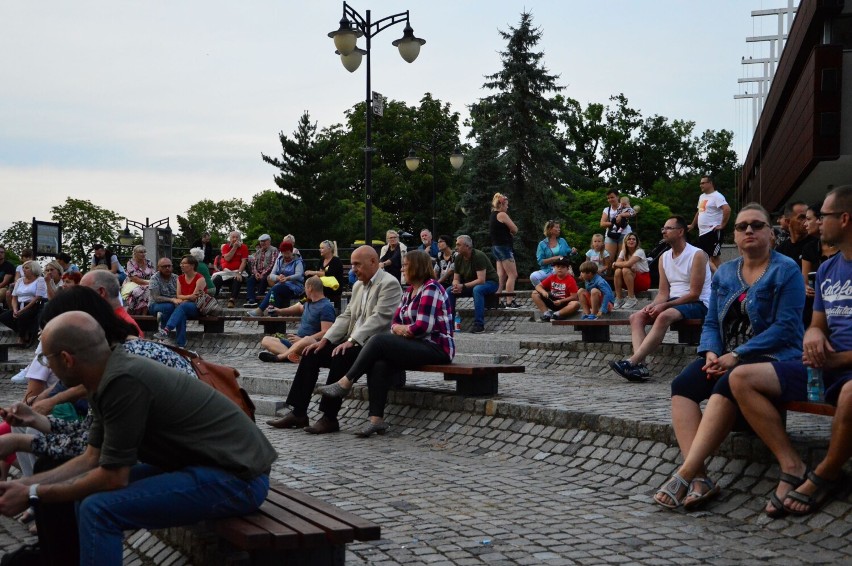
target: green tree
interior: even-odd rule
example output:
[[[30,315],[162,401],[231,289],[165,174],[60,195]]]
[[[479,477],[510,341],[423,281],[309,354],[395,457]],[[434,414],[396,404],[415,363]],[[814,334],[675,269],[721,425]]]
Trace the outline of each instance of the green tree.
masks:
[[[217,241],[224,241],[230,232],[236,230],[245,233],[246,221],[246,212],[247,204],[241,199],[236,198],[217,201],[204,199],[194,204],[187,209],[185,219],[196,235],[205,232],[211,232],[211,237]],[[185,228],[181,227],[183,232]]]
[[[22,249],[32,247],[32,223],[24,221],[15,221],[8,229],[0,233],[0,244],[4,244],[7,249],[7,255],[11,252],[15,254],[15,257],[18,257]]]
[[[552,210],[558,189],[571,180],[572,172],[565,159],[567,153],[562,139],[557,134],[557,123],[562,111],[562,98],[555,95],[564,88],[557,84],[558,75],[551,74],[543,64],[544,52],[534,50],[542,36],[540,29],[533,27],[531,14],[523,11],[518,28],[510,27],[508,32],[501,31],[500,35],[507,43],[506,49],[501,52],[502,70],[486,77],[485,88],[497,92],[478,101],[471,106],[471,136],[481,145],[489,138],[497,149],[496,158],[506,180],[506,194],[517,204],[510,212],[520,231],[516,238],[521,272],[534,267],[534,251],[540,236],[540,226]],[[491,199],[478,205],[487,211]]]
[[[51,207],[52,220],[62,224],[62,237],[63,249],[72,256],[72,261],[85,269],[89,264],[89,252],[94,244],[99,243],[110,246],[116,243],[122,216],[113,211],[98,206],[87,200],[75,199],[69,197],[63,205]]]

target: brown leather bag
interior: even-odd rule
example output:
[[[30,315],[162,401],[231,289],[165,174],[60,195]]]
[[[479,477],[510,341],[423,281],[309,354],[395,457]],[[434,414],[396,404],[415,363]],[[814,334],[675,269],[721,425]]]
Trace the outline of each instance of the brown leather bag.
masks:
[[[196,352],[169,345],[168,347],[188,360],[193,367],[199,379],[215,389],[242,409],[251,419],[255,422],[255,406],[248,394],[240,385],[237,379],[240,375],[238,370],[232,367],[218,364],[205,360]]]

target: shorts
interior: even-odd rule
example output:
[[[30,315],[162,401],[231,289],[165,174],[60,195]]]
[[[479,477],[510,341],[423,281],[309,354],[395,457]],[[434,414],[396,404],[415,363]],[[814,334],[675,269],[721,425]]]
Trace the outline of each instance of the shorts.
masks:
[[[671,307],[681,313],[684,320],[695,319],[704,319],[707,313],[707,308],[701,301],[697,301]]]
[[[511,245],[501,246],[496,245],[492,247],[492,252],[494,256],[496,261],[507,261],[509,260],[514,261],[513,249]]]
[[[634,280],[634,293],[640,293],[650,290],[651,282],[650,272],[634,272],[635,275]],[[622,289],[626,289],[626,286],[622,280]]]
[[[699,236],[698,240],[697,247],[701,249],[711,257],[717,257],[721,254],[721,249],[723,233],[722,230],[711,230],[711,231]]]
[[[785,401],[807,401],[807,369],[800,361],[775,362],[772,364],[782,389],[782,395]],[[852,380],[852,371],[828,372],[824,374],[825,394],[825,401],[830,404],[836,406],[840,392],[844,385]]]
[[[605,244],[620,244],[624,237],[624,234],[618,233],[620,234],[611,234],[607,231],[605,239]]]

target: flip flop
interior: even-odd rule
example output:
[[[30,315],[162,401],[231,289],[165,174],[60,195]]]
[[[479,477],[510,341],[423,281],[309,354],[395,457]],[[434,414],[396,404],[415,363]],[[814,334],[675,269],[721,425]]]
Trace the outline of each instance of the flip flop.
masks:
[[[689,485],[679,474],[675,473],[667,483],[659,489],[657,491],[655,495],[663,494],[669,497],[674,503],[673,505],[664,503],[654,497],[654,501],[656,504],[668,509],[675,509],[681,505],[684,498],[678,498],[677,494],[682,488],[686,488],[687,492],[689,491]]]
[[[716,497],[720,494],[721,488],[708,478],[704,477],[700,478],[696,477],[690,483],[690,489],[683,501],[683,505],[684,509],[689,510],[696,509],[702,506],[707,502]],[[696,484],[702,484],[708,488],[704,493],[695,488]]]
[[[788,513],[783,504],[783,500],[776,495],[777,487],[775,487],[769,497],[769,502],[775,509],[775,511],[769,512],[765,511],[766,515],[771,518],[780,518]],[[805,481],[808,472],[806,471],[805,477],[798,477],[791,474],[783,473],[783,472],[779,474],[779,481],[786,483],[792,486],[792,490],[785,495],[785,499],[789,493],[802,485]]]
[[[794,490],[787,493],[785,500],[790,499],[804,504],[809,507],[804,510],[794,510],[783,504],[783,508],[786,512],[796,516],[804,516],[815,512],[824,504],[829,500],[843,483],[844,478],[842,474],[837,480],[828,480],[819,476],[813,471],[807,473],[807,479],[813,483],[817,489],[810,495],[806,495]]]

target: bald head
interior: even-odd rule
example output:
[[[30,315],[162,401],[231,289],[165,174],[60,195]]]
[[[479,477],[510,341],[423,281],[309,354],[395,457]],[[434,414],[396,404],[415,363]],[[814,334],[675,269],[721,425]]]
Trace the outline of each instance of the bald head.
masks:
[[[43,352],[48,358],[51,368],[66,386],[73,387],[82,383],[89,389],[96,386],[102,374],[102,370],[111,354],[111,350],[105,336],[103,329],[91,315],[82,311],[70,311],[59,315],[48,322],[41,335],[41,341]],[[101,369],[93,371],[92,367]]]
[[[114,308],[120,306],[119,296],[120,288],[117,276],[110,271],[100,270],[92,270],[84,275],[80,281],[80,285],[91,288],[104,298]]]
[[[370,246],[364,245],[357,248],[352,252],[351,259],[351,264],[356,276],[358,280],[366,283],[375,275],[379,268],[379,259],[376,250]]]

